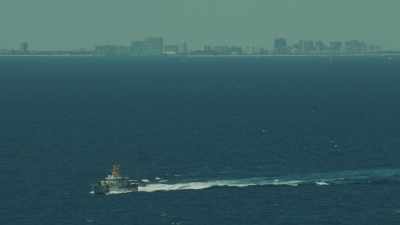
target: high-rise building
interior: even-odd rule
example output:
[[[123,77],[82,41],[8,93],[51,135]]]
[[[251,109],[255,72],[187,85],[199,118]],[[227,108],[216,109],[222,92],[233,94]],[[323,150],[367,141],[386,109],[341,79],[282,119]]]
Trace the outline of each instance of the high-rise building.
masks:
[[[133,41],[131,44],[130,49],[131,55],[137,56],[141,56],[145,55],[145,42],[143,41]]]
[[[204,45],[206,46],[203,46],[202,54],[207,55],[213,55],[215,54],[213,50],[213,47],[209,45]]]
[[[365,42],[356,40],[353,40],[345,42],[345,48],[348,53],[358,53],[365,52],[367,49],[368,48]]]
[[[331,52],[338,53],[342,51],[343,43],[340,41],[331,41],[329,44],[329,48]]]
[[[304,41],[301,40],[295,43],[291,46],[291,52],[296,54],[301,53],[303,53],[304,49]]]
[[[177,45],[166,45],[164,48],[164,53],[168,55],[174,55],[179,53],[179,46]]]
[[[288,53],[288,49],[287,40],[284,38],[276,38],[274,41],[274,53],[277,54],[284,54]]]
[[[25,53],[27,53],[29,48],[29,46],[28,42],[22,42],[20,45],[20,50]]]
[[[320,52],[324,52],[328,50],[328,46],[322,41],[320,40],[315,42],[315,47],[316,51]]]
[[[149,37],[142,41],[135,41],[131,43],[131,55],[138,56],[159,56],[163,54],[164,52],[164,47],[163,38],[159,37]]]
[[[149,37],[144,40],[146,47],[146,48],[148,55],[162,55],[163,53],[164,47],[163,38],[159,37]]]
[[[373,45],[368,46],[368,50],[371,52],[377,52],[381,50],[381,47],[377,45],[371,44]]]
[[[310,40],[306,40],[305,42],[304,40],[304,52],[307,53],[311,53],[315,51],[315,48],[314,41]]]
[[[190,54],[189,53],[188,45],[186,41],[185,40],[182,44],[181,52],[180,53],[184,55]]]

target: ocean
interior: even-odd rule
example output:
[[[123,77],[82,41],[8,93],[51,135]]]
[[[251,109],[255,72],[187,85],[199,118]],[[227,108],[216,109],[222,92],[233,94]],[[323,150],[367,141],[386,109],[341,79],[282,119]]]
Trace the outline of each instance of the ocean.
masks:
[[[295,225],[400,225],[400,57],[365,56],[361,57],[165,57],[161,58],[53,57],[0,57],[0,224],[7,225]],[[138,192],[122,193],[100,196],[90,195],[90,185],[109,174],[112,163],[119,163],[123,174],[144,181]]]

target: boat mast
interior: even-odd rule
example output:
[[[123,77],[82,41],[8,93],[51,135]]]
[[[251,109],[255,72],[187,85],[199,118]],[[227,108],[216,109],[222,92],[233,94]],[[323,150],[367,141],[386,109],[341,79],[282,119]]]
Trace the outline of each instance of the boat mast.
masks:
[[[116,164],[113,164],[112,171],[112,176],[115,177],[120,177],[120,165]]]

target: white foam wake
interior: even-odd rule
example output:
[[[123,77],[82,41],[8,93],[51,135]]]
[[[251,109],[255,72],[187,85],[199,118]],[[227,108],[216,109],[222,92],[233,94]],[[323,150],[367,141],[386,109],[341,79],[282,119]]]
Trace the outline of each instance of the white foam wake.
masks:
[[[300,180],[286,180],[272,179],[274,180],[263,178],[248,178],[246,179],[242,179],[220,180],[200,181],[190,182],[186,182],[171,184],[163,184],[157,183],[147,184],[139,187],[139,191],[144,192],[166,191],[189,190],[196,190],[205,189],[213,187],[247,187],[251,186],[272,185],[278,185],[297,186],[304,182]]]
[[[105,195],[113,195],[124,194],[134,192],[136,191],[130,190],[121,190],[119,191],[111,191],[106,193]],[[96,193],[93,191],[88,192],[93,195]]]
[[[338,185],[341,184],[369,183],[390,182],[400,182],[400,169],[373,169],[371,170],[362,170],[344,171],[329,173],[318,173],[298,176],[274,177],[276,178],[266,177],[245,178],[239,179],[227,179],[198,181],[191,181],[172,183],[146,183],[139,186],[139,191],[142,192],[170,191],[187,190],[196,190],[205,189],[213,187],[238,187],[261,186],[290,186],[294,187],[305,184],[308,184],[320,186],[326,186],[334,184]]]
[[[107,195],[124,194],[132,192],[135,192],[131,190],[121,190],[119,191],[111,191],[106,194]]]

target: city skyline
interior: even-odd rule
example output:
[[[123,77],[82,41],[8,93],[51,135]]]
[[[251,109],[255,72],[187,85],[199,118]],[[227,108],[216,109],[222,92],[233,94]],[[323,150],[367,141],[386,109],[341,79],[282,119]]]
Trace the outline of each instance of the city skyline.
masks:
[[[180,45],[184,43],[190,46],[195,50],[202,49],[206,46],[238,46],[250,48],[256,48],[273,49],[275,40],[283,38],[288,42],[295,43],[306,41],[313,41],[317,42],[320,41],[328,43],[333,42],[343,42],[355,40],[361,40],[380,47],[386,50],[394,50],[398,51],[400,48],[388,48],[384,46],[379,44],[379,42],[368,42],[367,39],[360,38],[348,39],[325,39],[325,40],[313,38],[305,39],[298,39],[292,40],[283,35],[267,38],[265,40],[262,44],[250,44],[257,42],[250,40],[241,44],[237,42],[227,40],[218,42],[212,39],[208,40],[199,41],[195,46],[192,41],[183,39],[179,40],[171,41],[162,36],[154,35],[141,35],[142,38],[137,38],[131,39],[126,42],[114,42],[110,41],[98,43],[93,43],[86,46],[79,46],[72,48],[64,48],[60,46],[59,47],[55,46],[52,48],[42,48],[38,47],[35,43],[29,40],[21,40],[20,42],[16,42],[14,46],[4,47],[0,47],[0,50],[16,50],[21,48],[21,45],[29,44],[29,50],[47,50],[51,51],[64,50],[70,51],[71,50],[94,49],[98,46],[114,45],[121,46],[126,46],[130,45],[134,42],[150,38],[158,37],[162,38],[166,45]],[[0,46],[4,46],[4,43],[0,43]],[[265,41],[270,39],[270,42]]]
[[[384,49],[379,45],[368,43],[362,40],[331,41],[315,40],[300,40],[295,42],[291,42],[283,37],[273,39],[273,48],[268,48],[251,46],[229,45],[212,45],[206,44],[199,48],[190,48],[187,42],[178,43],[169,43],[165,42],[163,37],[152,36],[139,40],[134,40],[128,45],[109,44],[107,45],[98,45],[93,48],[83,48],[72,50],[40,50],[30,49],[28,41],[20,43],[19,48],[5,49],[0,49],[0,55],[77,55],[100,56],[157,56],[180,55],[206,55],[210,56],[215,55],[308,55],[361,55],[382,54],[391,53],[398,54],[398,50]]]
[[[335,44],[344,45],[348,42],[361,42],[357,44],[365,45],[366,49],[368,47],[378,48],[381,50],[386,50],[391,51],[395,49],[386,49],[381,46],[374,43],[369,43],[364,40],[360,39],[338,40],[305,39],[297,40],[290,40],[282,36],[274,38],[271,42],[269,47],[264,46],[248,45],[242,45],[235,43],[222,43],[216,44],[209,41],[205,41],[197,47],[193,47],[189,42],[185,40],[181,41],[171,42],[166,41],[164,37],[160,36],[152,35],[153,36],[148,36],[141,39],[134,39],[127,43],[115,43],[97,44],[89,46],[82,46],[78,48],[72,49],[64,49],[60,48],[54,49],[42,49],[32,48],[30,41],[22,41],[16,46],[9,48],[4,48],[0,50],[20,50],[27,51],[28,49],[34,51],[55,51],[59,50],[63,51],[86,50],[93,50],[101,46],[113,46],[118,47],[137,45],[145,45],[147,41],[152,42],[156,42],[163,50],[168,51],[168,48],[172,48],[176,50],[177,46],[183,47],[184,44],[187,52],[188,46],[192,46],[191,50],[199,50],[211,47],[227,46],[232,47],[249,48],[253,48],[269,50],[273,50],[278,45],[286,45],[291,48],[297,49],[302,47],[310,49],[314,48],[314,45],[321,50],[324,48],[328,48],[330,44]]]
[[[2,29],[0,37],[0,49],[14,48],[24,41],[29,41],[31,49],[68,49],[89,48],[96,45],[113,44],[126,44],[132,40],[139,39],[154,35],[164,37],[166,41],[171,43],[185,41],[196,49],[205,44],[216,45],[232,45],[251,46],[271,48],[273,39],[282,36],[292,41],[313,39],[318,40],[340,41],[361,39],[381,46],[388,49],[400,49],[400,32],[396,28],[397,15],[396,11],[400,6],[400,2],[388,0],[376,1],[363,1],[361,5],[359,0],[318,1],[312,0],[271,0],[267,1],[253,0],[245,1],[212,0],[200,1],[190,0],[152,1],[134,0],[130,1],[118,0],[112,2],[88,0],[83,2],[77,0],[63,1],[39,0],[35,1],[21,0],[4,0],[0,9],[0,25]]]

